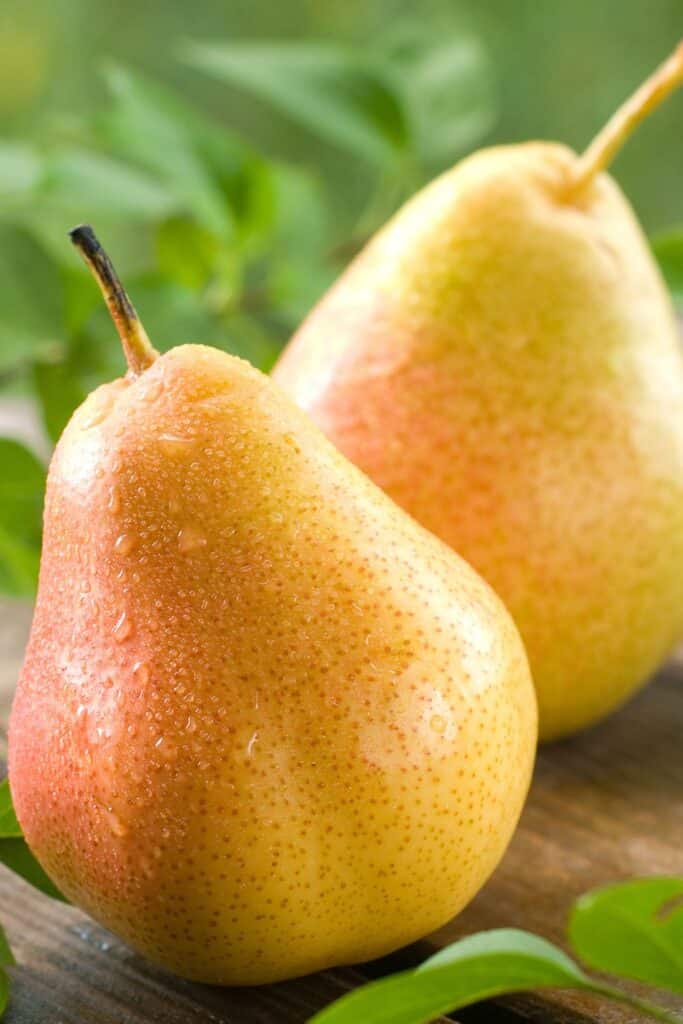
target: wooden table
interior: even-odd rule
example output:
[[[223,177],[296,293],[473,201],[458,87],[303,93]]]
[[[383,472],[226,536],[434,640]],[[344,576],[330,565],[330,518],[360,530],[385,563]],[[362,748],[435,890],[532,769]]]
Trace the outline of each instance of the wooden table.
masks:
[[[596,885],[640,875],[683,874],[683,653],[669,663],[652,685],[606,723],[577,738],[541,750],[532,791],[519,828],[504,861],[483,891],[457,919],[423,942],[381,962],[352,969],[330,971],[293,982],[249,990],[218,989],[187,983],[153,968],[77,910],[51,901],[30,889],[4,868],[0,868],[1,917],[18,960],[6,1024],[286,1024],[303,1024],[311,1014],[368,977],[421,961],[433,948],[480,929],[505,926],[527,928],[561,943],[568,908],[578,894]],[[576,995],[521,996],[457,1013],[460,1024],[518,1024],[522,1022],[626,1024],[640,1020],[636,1013]],[[30,616],[28,607],[0,601],[0,723],[4,728]],[[683,1000],[669,1005],[683,1011]]]

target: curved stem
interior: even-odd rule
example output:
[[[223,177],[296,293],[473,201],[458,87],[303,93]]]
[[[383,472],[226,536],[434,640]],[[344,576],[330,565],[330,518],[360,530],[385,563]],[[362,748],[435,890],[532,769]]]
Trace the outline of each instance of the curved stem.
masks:
[[[578,159],[570,186],[572,193],[576,193],[592,181],[596,175],[607,167],[616,153],[641,121],[660,105],[667,96],[683,83],[683,40],[671,55],[636,91],[615,113]]]
[[[101,290],[121,340],[131,376],[136,377],[151,365],[158,356],[112,264],[89,225],[80,225],[69,232],[71,240],[81,254],[96,280]]]

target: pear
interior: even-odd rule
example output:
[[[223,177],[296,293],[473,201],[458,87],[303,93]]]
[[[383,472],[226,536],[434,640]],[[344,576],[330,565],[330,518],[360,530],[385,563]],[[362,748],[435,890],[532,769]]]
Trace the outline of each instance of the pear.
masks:
[[[274,369],[274,379],[312,416],[335,445],[412,515],[466,558],[498,592],[512,613],[525,642],[538,695],[541,738],[565,736],[604,717],[645,681],[683,633],[683,365],[671,302],[634,215],[613,179],[601,172],[633,127],[683,79],[683,44],[617,113],[582,157],[560,144],[538,142],[485,149],[462,161],[415,196],[365,248],[300,329]]]
[[[271,380],[243,361],[206,346],[186,345],[157,356],[91,229],[81,226],[72,237],[94,270],[119,328],[130,367],[125,377],[96,390],[73,416],[56,449],[49,472],[39,590],[29,645],[11,716],[9,743],[10,781],[18,817],[32,851],[65,895],[151,959],[188,978],[228,985],[266,982],[387,953],[444,923],[474,895],[500,859],[516,824],[528,788],[537,734],[535,695],[519,633],[497,596],[464,561],[410,518],[343,457]]]

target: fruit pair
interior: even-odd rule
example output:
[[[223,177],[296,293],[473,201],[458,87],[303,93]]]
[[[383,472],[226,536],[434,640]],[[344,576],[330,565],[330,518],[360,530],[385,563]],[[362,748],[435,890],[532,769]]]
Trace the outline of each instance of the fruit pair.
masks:
[[[536,706],[524,651],[513,622],[494,592],[458,555],[411,519],[336,451],[275,385],[241,361],[201,346],[185,346],[158,358],[92,232],[80,227],[72,236],[94,270],[119,328],[130,368],[125,378],[98,389],[75,414],[56,450],[49,474],[39,598],[10,728],[10,777],[17,813],[30,845],[65,894],[153,959],[188,977],[223,983],[255,983],[380,955],[441,925],[475,893],[500,858],[517,820],[529,781],[536,738]],[[585,724],[660,656],[680,625],[683,470],[680,463],[681,370],[668,304],[637,230],[614,186],[591,175],[609,147],[601,144],[577,162],[565,149],[535,146],[481,153],[429,188],[370,247],[313,317],[276,374],[357,459],[444,535],[459,521],[473,561],[486,561],[531,641],[548,733]],[[596,649],[611,650],[614,627],[625,648],[607,696],[592,695]],[[656,80],[670,85],[680,72],[680,56]],[[583,666],[588,674],[567,686],[562,674]],[[555,698],[544,665],[557,673]]]

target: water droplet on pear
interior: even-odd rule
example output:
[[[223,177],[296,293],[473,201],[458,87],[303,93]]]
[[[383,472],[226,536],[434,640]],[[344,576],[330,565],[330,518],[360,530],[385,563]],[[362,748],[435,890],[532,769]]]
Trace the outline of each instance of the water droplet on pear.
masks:
[[[128,639],[132,635],[134,628],[132,623],[128,616],[126,611],[121,613],[121,614],[113,630],[114,636],[117,642],[121,643]]]
[[[206,546],[208,540],[193,527],[189,526],[181,529],[178,534],[178,547],[181,553],[186,554]]]
[[[124,533],[119,536],[116,541],[114,547],[116,552],[121,555],[125,556],[129,554],[134,550],[138,543],[138,539],[134,535]]]

